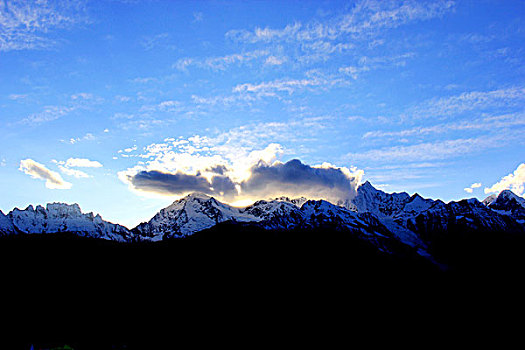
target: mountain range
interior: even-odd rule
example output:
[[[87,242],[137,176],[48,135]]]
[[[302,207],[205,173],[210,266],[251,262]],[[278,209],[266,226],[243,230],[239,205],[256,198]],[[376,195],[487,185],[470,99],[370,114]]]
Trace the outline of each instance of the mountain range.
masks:
[[[132,229],[105,221],[98,215],[82,213],[77,204],[52,203],[45,206],[30,206],[23,210],[16,208],[6,215],[0,211],[0,236],[14,236],[22,234],[36,234],[67,233],[77,236],[121,242],[155,242],[190,236],[218,225],[242,226],[265,231],[286,232],[301,230],[320,232],[324,230],[333,230],[346,233],[386,254],[404,254],[408,251],[439,265],[449,257],[443,259],[439,251],[445,241],[450,245],[459,246],[466,233],[482,237],[488,236],[496,240],[502,235],[525,236],[525,200],[507,189],[496,195],[491,195],[481,202],[476,199],[468,199],[446,203],[440,200],[426,199],[417,194],[411,196],[406,193],[388,193],[374,188],[370,182],[366,182],[357,188],[357,194],[353,199],[333,204],[324,200],[294,199],[283,197],[267,200],[260,200],[249,206],[242,208],[233,207],[205,194],[194,193],[176,201],[160,211],[150,220]]]

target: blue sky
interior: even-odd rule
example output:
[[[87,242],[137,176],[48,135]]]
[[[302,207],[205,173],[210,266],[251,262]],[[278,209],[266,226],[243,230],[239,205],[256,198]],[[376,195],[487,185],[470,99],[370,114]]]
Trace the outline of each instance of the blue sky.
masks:
[[[5,212],[17,207],[56,201],[79,203],[83,210],[99,212],[106,219],[132,227],[191,190],[201,190],[231,203],[242,204],[259,197],[287,194],[337,199],[340,191],[366,180],[387,192],[404,191],[447,201],[468,197],[483,198],[508,187],[523,196],[525,177],[525,2],[519,1],[114,1],[0,1],[0,209]],[[300,172],[304,182],[291,187],[288,175]]]

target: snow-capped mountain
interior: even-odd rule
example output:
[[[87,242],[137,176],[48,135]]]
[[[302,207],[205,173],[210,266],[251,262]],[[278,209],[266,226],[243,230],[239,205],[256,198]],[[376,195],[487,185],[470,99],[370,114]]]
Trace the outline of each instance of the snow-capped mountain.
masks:
[[[194,193],[174,202],[169,206],[163,209],[152,218],[149,222],[140,224],[132,231],[137,234],[138,238],[155,241],[173,237],[188,235],[211,227],[217,224],[228,220],[245,222],[256,221],[256,217],[247,213],[243,213],[237,208],[224,204],[209,196],[201,193]]]
[[[523,227],[520,227],[519,223],[491,209],[476,199],[468,199],[455,202],[455,201],[446,204],[442,203],[420,213],[416,216],[408,219],[406,227],[415,232],[424,239],[428,239],[428,233],[435,232],[446,232],[446,231],[460,228],[473,230],[501,232],[510,231],[523,231]]]
[[[375,216],[395,235],[406,244],[426,246],[429,242],[430,232],[442,232],[454,228],[462,227],[474,230],[497,231],[525,231],[522,225],[525,221],[515,221],[523,218],[525,199],[517,196],[508,190],[502,192],[497,196],[490,196],[481,203],[476,199],[470,199],[447,203],[440,200],[425,199],[417,193],[411,196],[405,192],[399,193],[386,193],[375,188],[367,181],[358,188],[356,197],[348,202],[344,203],[347,208],[351,208],[359,213],[368,212]],[[503,217],[502,213],[511,216],[514,220]]]
[[[516,195],[510,190],[505,190],[496,195],[492,195],[486,198],[483,202],[486,206],[500,214],[510,216],[516,220],[520,223],[525,223],[525,199]]]
[[[316,229],[325,227],[334,229],[347,231],[375,245],[380,249],[386,251],[392,251],[399,240],[396,235],[392,234],[375,216],[368,213],[357,213],[346,208],[321,200],[291,199],[284,197],[271,200],[260,200],[245,208],[237,208],[221,203],[209,196],[201,194],[191,194],[175,202],[155,215],[149,222],[140,224],[133,230],[137,240],[148,240],[157,241],[169,238],[186,236],[214,226],[219,223],[226,221],[248,223],[269,230]],[[420,248],[423,253],[424,244],[414,241],[412,247]]]
[[[82,213],[78,204],[50,203],[45,208],[39,205],[35,208],[31,205],[23,210],[16,208],[11,211],[8,215],[0,215],[0,231],[7,233],[45,234],[50,233],[69,232],[80,236],[125,242],[131,240],[132,234],[128,229],[120,225],[107,222],[102,219],[100,215],[91,213],[86,214]]]
[[[409,194],[405,192],[399,193],[386,193],[373,187],[370,182],[367,181],[358,187],[356,197],[352,200],[342,204],[349,209],[359,212],[369,212],[379,217],[389,217],[399,212],[410,198]]]
[[[160,211],[150,220],[130,230],[122,226],[104,221],[99,215],[82,213],[77,204],[52,203],[45,206],[29,207],[23,210],[16,208],[5,216],[0,210],[0,235],[24,233],[48,233],[69,232],[77,235],[124,242],[141,241],[157,241],[190,235],[224,222],[253,225],[266,230],[318,230],[322,232],[324,228],[345,232],[370,243],[380,250],[392,252],[402,246],[432,260],[430,253],[433,249],[435,238],[447,232],[505,232],[522,234],[525,238],[525,200],[508,190],[487,198],[482,202],[472,199],[444,203],[440,200],[426,199],[417,194],[399,193],[389,193],[376,189],[368,181],[358,188],[355,198],[334,204],[321,200],[296,199],[284,197],[258,201],[247,207],[239,208],[222,203],[205,194],[194,193],[178,200]]]

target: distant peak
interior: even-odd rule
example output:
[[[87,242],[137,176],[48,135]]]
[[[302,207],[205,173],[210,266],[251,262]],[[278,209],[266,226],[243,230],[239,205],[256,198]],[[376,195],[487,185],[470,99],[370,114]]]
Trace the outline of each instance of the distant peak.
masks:
[[[415,193],[410,197],[412,201],[413,200],[418,198],[423,199],[423,197],[416,192],[417,193]]]
[[[375,190],[375,189],[371,183],[368,180],[366,181],[357,188],[360,189]]]
[[[494,194],[491,195],[485,198],[482,202],[483,204],[487,205],[487,206],[491,204],[497,199],[498,195]]]
[[[76,203],[70,204],[59,202],[52,202],[54,203],[49,203],[46,205],[46,209],[49,210],[53,208],[69,208],[80,209],[79,205]]]

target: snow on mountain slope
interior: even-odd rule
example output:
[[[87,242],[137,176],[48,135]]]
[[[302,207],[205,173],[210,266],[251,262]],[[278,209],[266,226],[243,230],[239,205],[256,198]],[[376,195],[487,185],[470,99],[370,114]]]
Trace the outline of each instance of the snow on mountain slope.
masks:
[[[425,244],[416,233],[407,228],[406,224],[409,218],[413,217],[435,204],[435,201],[423,198],[416,193],[411,197],[407,192],[395,193],[386,193],[373,187],[371,183],[367,181],[357,188],[357,195],[350,201],[346,201],[342,206],[360,213],[369,213],[377,217],[400,241],[413,247],[427,248]]]
[[[291,198],[284,196],[279,197],[272,200],[276,201],[281,202],[287,202],[291,203],[300,208],[304,203],[308,201],[308,199],[304,197],[296,198]]]
[[[297,228],[316,228],[325,226],[345,230],[377,242],[383,238],[394,239],[424,252],[428,247],[429,239],[428,232],[446,231],[450,227],[468,227],[474,229],[492,230],[525,231],[525,200],[509,191],[503,191],[497,196],[490,196],[481,203],[475,199],[446,203],[439,200],[426,199],[417,194],[410,196],[406,193],[386,193],[373,187],[368,181],[358,188],[356,197],[337,205],[321,200],[293,199],[282,197],[271,200],[260,200],[245,208],[237,208],[220,202],[206,194],[194,193],[174,202],[169,206],[159,211],[150,221],[139,225],[131,231],[122,226],[106,222],[98,215],[83,214],[77,204],[52,203],[46,206],[28,207],[24,211],[16,208],[7,215],[0,212],[0,234],[72,232],[78,235],[121,241],[145,240],[152,241],[189,235],[226,221],[252,223],[266,229],[287,230]]]
[[[239,210],[243,213],[253,217],[255,222],[261,222],[261,226],[267,229],[289,229],[301,224],[303,220],[303,214],[297,204],[302,201],[291,200],[286,197],[282,197],[279,199],[267,201],[264,200],[258,201],[251,205]],[[280,201],[280,199],[285,199],[284,201]]]
[[[292,200],[283,197],[278,200],[260,200],[245,208],[236,208],[220,202],[211,197],[200,194],[191,194],[175,202],[158,213],[148,223],[142,223],[133,230],[139,240],[157,241],[168,238],[180,237],[192,234],[214,226],[219,223],[229,221],[250,223],[269,230],[314,229],[323,227],[346,231],[368,241],[376,246],[381,250],[391,252],[396,251],[401,243],[375,216],[369,213],[360,214],[322,200],[317,201],[300,199]],[[297,206],[302,203],[301,207]]]
[[[493,194],[485,198],[482,202],[484,205],[489,206],[497,199],[498,195],[497,194]]]
[[[425,239],[428,239],[428,234],[434,232],[443,232],[460,227],[475,230],[491,231],[495,232],[510,231],[523,231],[523,227],[519,227],[519,223],[492,210],[476,199],[465,199],[467,200],[455,201],[445,204],[436,205],[421,213],[415,217],[409,219],[407,223],[407,227],[417,233]]]
[[[508,190],[504,190],[497,195],[492,195],[486,198],[483,202],[486,206],[498,213],[503,215],[507,215],[513,218],[522,224],[525,223],[525,199],[516,195],[512,191]]]
[[[118,241],[131,241],[131,232],[126,228],[122,226],[104,221],[99,215],[94,216],[93,213],[82,214],[78,204],[50,203],[45,208],[39,205],[35,208],[31,205],[24,210],[16,208],[11,211],[7,216],[17,230],[23,233],[35,234],[44,233],[70,232],[85,237],[99,238]]]
[[[406,202],[401,211],[402,215],[416,215],[430,208],[434,205],[435,201],[430,199],[425,199],[416,193]]]
[[[372,215],[359,214],[347,209],[323,200],[316,201],[310,200],[305,203],[301,208],[306,224],[315,227],[328,224],[352,230],[352,231],[361,233],[367,236],[371,236],[392,237],[391,233]]]
[[[351,200],[351,203],[346,203],[347,208],[357,210],[357,212],[369,212],[379,217],[387,217],[392,216],[402,210],[406,203],[410,200],[410,196],[406,192],[389,194],[377,189],[372,186],[370,182],[366,181],[365,183],[358,187],[356,197]]]
[[[229,220],[245,222],[250,221],[257,221],[257,218],[248,213],[244,213],[239,209],[222,203],[207,195],[199,193],[194,193],[176,201],[156,214],[149,222],[138,225],[134,231],[150,240],[156,241],[172,237],[188,235],[211,227],[221,222]]]

